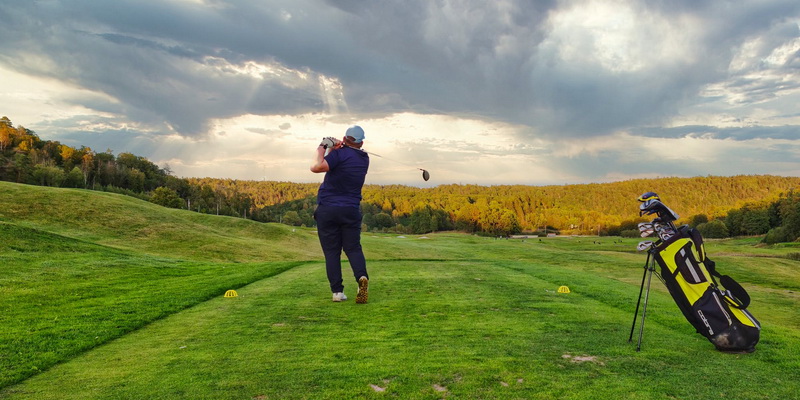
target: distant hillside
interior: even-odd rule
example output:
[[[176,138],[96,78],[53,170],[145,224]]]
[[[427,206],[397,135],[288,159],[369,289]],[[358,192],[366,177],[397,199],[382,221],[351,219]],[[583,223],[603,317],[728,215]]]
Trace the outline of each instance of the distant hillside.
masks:
[[[378,214],[385,214],[393,219],[384,225],[391,228],[399,223],[407,227],[424,222],[425,218],[414,219],[415,214],[426,214],[429,221],[436,210],[442,210],[450,217],[457,228],[470,231],[490,231],[492,222],[504,219],[510,224],[516,222],[522,230],[536,230],[548,226],[572,233],[593,233],[638,217],[637,196],[648,191],[656,191],[665,203],[685,219],[701,214],[711,219],[723,217],[730,211],[748,204],[766,205],[800,185],[800,178],[763,175],[748,176],[640,179],[610,183],[555,186],[539,186],[505,185],[501,186],[447,185],[424,189],[395,185],[386,186],[370,185],[365,187],[363,202],[366,222],[371,229]],[[265,207],[261,214],[274,222],[289,215],[306,223],[313,222],[309,214],[313,211],[315,188],[299,183],[293,192],[301,197],[304,190],[308,197],[278,205]],[[239,187],[246,191],[253,190],[258,191],[258,183],[246,183]]]

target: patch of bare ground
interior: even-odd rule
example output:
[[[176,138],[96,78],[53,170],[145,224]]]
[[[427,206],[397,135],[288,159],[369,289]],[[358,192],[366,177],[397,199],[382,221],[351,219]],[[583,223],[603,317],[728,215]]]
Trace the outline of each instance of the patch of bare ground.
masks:
[[[580,363],[589,362],[594,363],[599,365],[603,365],[605,364],[601,361],[596,358],[598,357],[585,355],[581,356],[574,356],[569,354],[565,354],[561,357],[565,359],[570,359],[571,362],[576,363]]]

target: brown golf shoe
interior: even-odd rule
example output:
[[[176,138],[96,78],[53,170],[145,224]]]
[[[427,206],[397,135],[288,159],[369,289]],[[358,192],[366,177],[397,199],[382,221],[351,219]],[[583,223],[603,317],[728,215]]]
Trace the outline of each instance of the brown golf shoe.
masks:
[[[368,297],[368,286],[369,282],[367,277],[363,276],[358,279],[358,291],[356,297],[356,304],[363,304],[367,303]]]

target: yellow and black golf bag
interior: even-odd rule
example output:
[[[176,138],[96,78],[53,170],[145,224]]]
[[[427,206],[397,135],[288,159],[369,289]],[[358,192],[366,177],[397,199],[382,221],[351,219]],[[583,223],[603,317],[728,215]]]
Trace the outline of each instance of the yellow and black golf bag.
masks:
[[[718,350],[753,352],[760,336],[760,324],[746,309],[750,302],[749,295],[736,281],[726,275],[720,275],[716,270],[715,263],[706,256],[701,235],[694,229],[685,226],[677,229],[677,234],[656,246],[654,256],[661,270],[660,275],[673,298],[686,318],[698,332],[712,342]]]
[[[661,278],[674,300],[688,321],[720,351],[753,352],[760,336],[760,324],[746,309],[750,302],[750,298],[746,291],[732,278],[717,272],[715,263],[707,257],[702,237],[698,231],[686,225],[676,228],[673,222],[679,217],[663,204],[655,193],[647,192],[638,199],[642,202],[639,213],[659,215],[650,223],[640,223],[639,228],[643,238],[656,233],[659,239],[655,242],[647,241],[640,243],[639,250],[648,250],[648,261],[645,266],[645,275],[654,273]],[[655,272],[655,263],[661,268]],[[642,321],[642,329],[644,322],[644,311]],[[639,345],[641,345],[641,330]],[[642,287],[645,281],[643,276]]]

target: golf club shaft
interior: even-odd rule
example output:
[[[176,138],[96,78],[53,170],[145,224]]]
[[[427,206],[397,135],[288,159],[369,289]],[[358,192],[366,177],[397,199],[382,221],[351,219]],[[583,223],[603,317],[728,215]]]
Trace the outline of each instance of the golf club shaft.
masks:
[[[350,146],[345,144],[343,145],[363,152],[369,155],[375,156],[380,158],[398,163],[404,165],[423,171],[423,178],[426,182],[429,178],[429,174],[427,170],[401,161],[392,159],[378,154]]]
[[[407,163],[397,160],[396,160],[377,154],[373,152],[369,152],[365,150],[360,150],[370,155],[374,156],[391,161],[401,164],[419,169],[422,169],[417,167]]]

